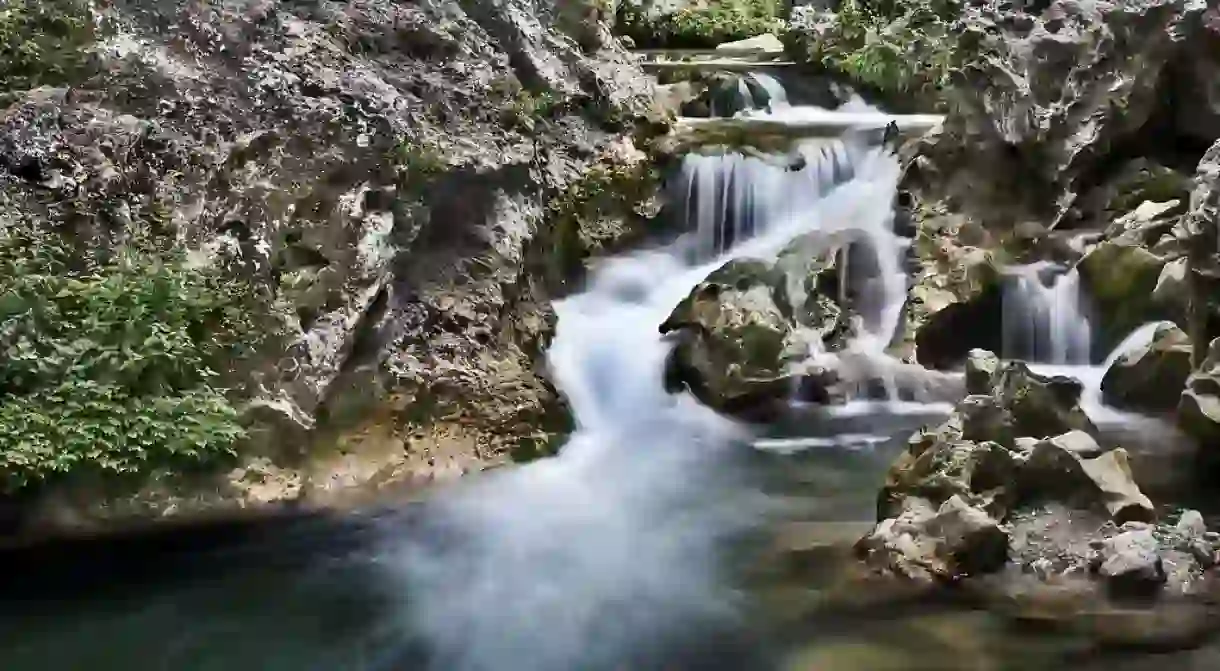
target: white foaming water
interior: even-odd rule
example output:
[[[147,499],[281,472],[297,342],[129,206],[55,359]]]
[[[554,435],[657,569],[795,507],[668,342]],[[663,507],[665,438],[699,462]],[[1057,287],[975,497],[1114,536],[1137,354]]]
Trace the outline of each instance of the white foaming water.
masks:
[[[775,78],[765,73],[758,72],[750,74],[750,78],[761,88],[766,92],[768,109],[773,112],[776,110],[789,107],[787,92],[779,81]]]
[[[1106,405],[1102,402],[1101,385],[1106,372],[1124,353],[1147,346],[1152,340],[1158,327],[1165,322],[1151,322],[1136,329],[1113,349],[1102,364],[1095,366],[1086,362],[1061,365],[1038,363],[1029,363],[1029,369],[1038,374],[1072,377],[1080,381],[1083,388],[1080,404],[1087,414],[1095,423],[1105,426],[1135,426],[1146,424],[1153,428],[1161,427],[1160,421],[1151,419],[1137,413],[1121,411]]]
[[[1091,325],[1084,305],[1078,272],[1074,268],[1047,278],[1057,269],[1050,262],[1023,266],[1014,266],[1007,269],[1010,274],[1004,287],[1003,340],[1004,358],[1021,358],[1036,362],[1065,365],[1086,365],[1091,363]]]
[[[571,406],[577,429],[559,456],[486,477],[432,501],[427,516],[443,542],[428,538],[403,540],[391,570],[405,579],[413,629],[423,634],[435,668],[450,671],[528,670],[533,671],[654,667],[638,656],[694,623],[733,616],[734,600],[718,580],[716,554],[721,540],[755,519],[761,503],[733,483],[735,444],[748,439],[743,430],[683,396],[667,396],[662,387],[663,364],[669,350],[657,327],[696,283],[729,258],[774,258],[794,237],[810,231],[857,231],[864,242],[877,242],[892,261],[892,240],[885,239],[900,168],[894,157],[880,150],[850,149],[853,179],[831,191],[812,175],[792,176],[775,167],[762,179],[763,165],[727,158],[714,163],[692,156],[692,163],[763,180],[770,198],[791,198],[802,207],[783,208],[761,198],[753,200],[752,238],[737,237],[729,252],[708,262],[689,263],[680,247],[613,258],[595,271],[588,291],[556,304],[559,321],[549,360],[555,379]],[[882,330],[893,320],[888,308],[874,320]],[[700,223],[700,236],[714,232]]]
[[[788,221],[813,209],[826,190],[851,178],[854,160],[852,143],[836,140],[828,142],[808,142],[796,149],[807,164],[800,170],[777,169],[776,163],[761,157],[730,153],[707,155],[691,154],[684,159],[677,185],[680,195],[685,197],[687,229],[694,231],[698,258],[705,260],[719,256],[738,242],[766,232],[766,227],[778,222]]]

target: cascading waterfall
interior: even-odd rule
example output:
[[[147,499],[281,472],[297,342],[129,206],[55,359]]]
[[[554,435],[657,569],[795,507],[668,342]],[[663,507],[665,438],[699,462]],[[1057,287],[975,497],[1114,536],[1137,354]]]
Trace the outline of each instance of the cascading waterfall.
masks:
[[[711,98],[711,111],[714,116],[726,117],[739,116],[750,116],[760,113],[769,113],[789,106],[787,93],[782,84],[775,78],[764,73],[752,72],[736,78],[736,89],[730,92],[725,91]]]
[[[684,215],[687,229],[694,232],[696,255],[701,260],[711,259],[725,252],[738,242],[763,233],[774,222],[784,222],[814,207],[826,190],[851,178],[853,167],[852,144],[837,139],[804,143],[796,151],[806,164],[802,170],[792,170],[761,157],[732,153],[706,155],[692,154],[684,159],[676,186],[679,198],[686,203]]]
[[[1073,268],[1064,272],[1049,262],[1009,268],[1004,287],[1003,356],[1050,364],[1085,365],[1091,363],[1091,346],[1092,332],[1081,290],[1079,273]]]
[[[414,538],[402,541],[389,571],[405,580],[415,630],[422,632],[436,668],[448,671],[605,669],[660,666],[647,657],[651,645],[686,635],[691,624],[733,617],[733,595],[718,582],[716,552],[721,540],[755,518],[761,508],[732,482],[733,442],[745,439],[740,428],[682,396],[669,396],[663,391],[662,370],[669,349],[656,328],[683,297],[714,268],[734,257],[772,258],[796,236],[816,230],[845,232],[878,249],[879,265],[896,264],[895,243],[889,228],[900,167],[894,157],[881,149],[845,146],[825,155],[836,164],[828,171],[812,163],[800,173],[740,157],[690,157],[684,173],[692,183],[694,217],[705,254],[693,261],[682,245],[610,259],[594,272],[588,291],[556,304],[559,321],[549,360],[556,381],[571,406],[577,429],[559,456],[481,479],[430,503],[428,515],[444,542]],[[897,322],[890,304],[870,318],[877,339]],[[729,190],[750,195],[747,199],[709,202]],[[822,176],[851,175],[835,189]],[[901,309],[902,295],[887,298]]]
[[[776,78],[761,72],[756,72],[749,75],[750,79],[766,94],[767,104],[767,109],[772,112],[789,106],[786,90]]]

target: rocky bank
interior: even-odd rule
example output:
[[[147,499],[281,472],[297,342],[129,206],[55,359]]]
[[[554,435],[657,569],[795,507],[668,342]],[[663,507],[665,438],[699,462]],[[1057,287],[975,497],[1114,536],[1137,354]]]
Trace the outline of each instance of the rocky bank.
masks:
[[[655,176],[646,154],[652,86],[609,32],[596,4],[536,1],[294,2],[255,0],[93,3],[59,0],[35,6],[17,3],[0,22],[7,34],[52,58],[81,44],[74,66],[41,72],[14,58],[0,80],[0,226],[5,231],[46,231],[70,241],[86,264],[142,239],[185,255],[187,267],[212,272],[253,290],[254,303],[231,306],[257,319],[262,345],[219,371],[246,433],[230,457],[190,474],[149,463],[136,474],[111,475],[87,465],[11,493],[15,523],[46,529],[117,518],[241,509],[275,501],[320,504],[393,483],[432,481],[505,461],[512,455],[544,454],[566,427],[566,411],[546,376],[542,357],[555,323],[549,302],[579,276],[585,258],[645,234]]]

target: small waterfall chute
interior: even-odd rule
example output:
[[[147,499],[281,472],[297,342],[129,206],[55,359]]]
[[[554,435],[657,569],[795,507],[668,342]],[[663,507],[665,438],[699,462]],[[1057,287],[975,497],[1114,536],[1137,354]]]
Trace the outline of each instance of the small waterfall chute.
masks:
[[[1086,365],[1091,363],[1092,328],[1077,269],[1064,269],[1049,262],[1007,268],[1004,287],[1003,322],[1003,357],[1018,358],[1040,363],[1067,365]]]

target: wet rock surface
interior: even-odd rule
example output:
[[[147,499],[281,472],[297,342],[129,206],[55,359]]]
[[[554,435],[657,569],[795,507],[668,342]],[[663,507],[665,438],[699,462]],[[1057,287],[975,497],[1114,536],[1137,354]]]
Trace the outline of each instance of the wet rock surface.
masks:
[[[791,281],[780,265],[759,260],[733,260],[713,272],[690,293],[659,328],[662,334],[677,333],[677,342],[667,364],[667,384],[671,390],[687,388],[710,407],[731,414],[773,416],[786,404],[799,381],[795,365],[806,359],[811,346],[822,347],[842,334],[842,311],[836,303],[820,293],[815,282],[828,259]],[[828,397],[835,375],[827,370],[824,381],[832,383],[809,391]]]
[[[1213,35],[1205,28],[1207,4],[1190,0],[1168,0],[1152,2],[1087,4],[1060,2],[1026,6],[982,2],[965,8],[953,29],[968,53],[961,83],[952,89],[958,103],[941,132],[926,138],[925,160],[918,167],[935,187],[954,197],[969,212],[987,221],[1011,225],[1030,219],[1054,224],[1080,216],[1079,207],[1112,148],[1138,141],[1146,127],[1175,112],[1165,106],[1163,83],[1165,75],[1209,52]],[[979,182],[965,166],[974,166],[997,178]],[[1220,130],[1210,127],[1201,135],[1210,141]],[[1199,127],[1183,127],[1178,132],[1194,137]]]
[[[878,525],[855,545],[863,563],[882,574],[927,585],[956,584],[992,607],[1020,618],[1047,619],[1071,626],[1093,626],[1115,609],[1142,609],[1149,623],[1166,607],[1181,615],[1173,599],[1186,599],[1191,613],[1182,626],[1196,632],[1207,617],[1220,535],[1208,532],[1203,516],[1189,509],[1164,520],[1135,482],[1126,449],[1101,446],[1078,404],[1079,388],[1068,381],[1034,377],[1018,362],[1000,362],[987,352],[972,352],[967,370],[968,395],[943,424],[917,432],[892,466],[878,498]],[[1131,633],[1107,630],[1112,643],[1132,642]]]
[[[1192,371],[1191,361],[1192,347],[1188,336],[1173,323],[1165,323],[1157,327],[1148,343],[1123,353],[1106,372],[1102,382],[1103,399],[1110,405],[1147,412],[1171,412],[1177,407],[1181,391]]]
[[[568,267],[629,233],[631,214],[575,224],[603,228],[588,235],[556,229],[554,206],[597,165],[632,170],[646,157],[616,140],[648,106],[648,83],[615,41],[586,40],[585,28],[554,3],[356,2],[107,3],[99,9],[100,40],[91,47],[98,73],[68,88],[21,92],[0,117],[0,219],[41,227],[68,221],[69,234],[102,248],[122,240],[154,214],[196,263],[219,267],[266,289],[278,307],[284,347],[263,352],[251,366],[233,372],[250,406],[259,455],[301,487],[245,486],[247,467],[194,488],[170,480],[136,496],[138,516],[318,496],[349,485],[445,477],[501,460],[522,441],[544,442],[565,423],[565,411],[539,363],[555,323],[544,269],[561,252]],[[116,500],[109,510],[76,511],[85,518],[129,508]]]

